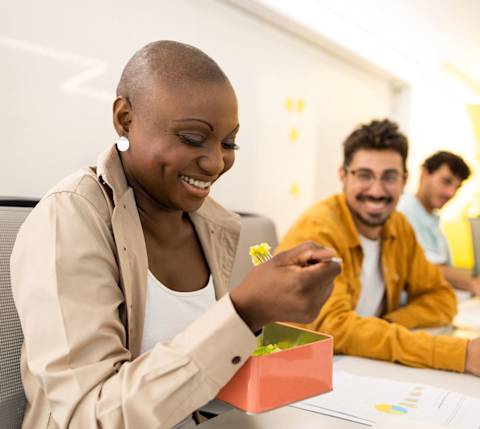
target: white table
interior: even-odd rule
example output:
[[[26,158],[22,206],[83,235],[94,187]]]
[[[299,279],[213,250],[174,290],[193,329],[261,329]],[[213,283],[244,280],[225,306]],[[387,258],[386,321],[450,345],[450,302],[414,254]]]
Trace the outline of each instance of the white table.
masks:
[[[480,378],[470,375],[430,369],[418,369],[392,363],[348,356],[335,356],[334,366],[335,370],[344,370],[357,375],[369,376],[407,382],[412,382],[426,384],[480,398]],[[222,428],[235,429],[265,429],[269,428],[282,429],[300,428],[305,429],[357,429],[366,428],[366,426],[352,422],[287,406],[276,410],[256,415],[249,415],[237,410],[230,411],[198,426],[202,429],[218,429]],[[480,322],[480,299],[465,301],[471,315],[472,305],[478,305]],[[459,315],[462,315],[462,305],[459,305]],[[464,325],[462,332],[466,329]]]
[[[453,335],[460,337],[471,339],[472,338],[480,337],[480,297],[478,297],[460,301],[458,305],[458,313],[453,322],[454,328]]]
[[[427,384],[480,398],[480,378],[470,375],[430,369],[418,369],[392,363],[348,356],[336,356],[334,363],[335,370],[344,370],[357,375],[377,377],[406,382],[413,382]],[[279,409],[256,415],[249,415],[237,410],[230,411],[200,425],[200,429],[218,429],[222,428],[235,429],[264,429],[268,428],[283,429],[299,428],[306,429],[356,429],[365,428],[364,425],[291,407],[284,407]]]

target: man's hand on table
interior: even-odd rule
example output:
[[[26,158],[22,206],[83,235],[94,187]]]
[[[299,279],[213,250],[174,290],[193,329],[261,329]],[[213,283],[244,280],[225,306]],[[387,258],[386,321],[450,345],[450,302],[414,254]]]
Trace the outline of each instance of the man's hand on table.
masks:
[[[469,340],[467,347],[466,361],[465,368],[465,372],[467,372],[475,375],[480,376],[480,338],[475,338],[477,339]]]
[[[480,277],[473,277],[471,280],[471,289],[470,291],[472,292],[473,296],[480,296]]]

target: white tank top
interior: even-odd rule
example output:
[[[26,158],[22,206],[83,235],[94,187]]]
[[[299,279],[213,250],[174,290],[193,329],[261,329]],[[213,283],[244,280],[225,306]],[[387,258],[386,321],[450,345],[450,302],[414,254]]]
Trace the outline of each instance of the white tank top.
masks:
[[[213,280],[211,274],[206,286],[199,290],[191,292],[180,292],[172,290],[163,285],[149,270],[147,277],[147,292],[143,335],[141,347],[141,353],[151,350],[158,342],[168,343],[176,334],[182,331],[191,323],[198,318],[212,305],[216,302]],[[189,416],[175,426],[171,429],[190,429],[196,427],[193,417]]]
[[[197,319],[211,306],[216,302],[214,286],[211,274],[206,286],[199,290],[191,292],[180,292],[172,290],[163,285],[150,271],[148,271],[147,280],[147,290],[145,314],[143,335],[141,349],[141,353],[151,350],[158,342],[166,343],[173,339],[173,337],[182,331],[190,324]]]

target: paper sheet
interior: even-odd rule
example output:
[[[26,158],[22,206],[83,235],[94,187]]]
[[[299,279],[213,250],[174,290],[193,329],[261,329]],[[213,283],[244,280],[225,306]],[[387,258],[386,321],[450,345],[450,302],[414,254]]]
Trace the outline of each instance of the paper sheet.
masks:
[[[457,429],[480,429],[480,400],[466,395],[422,384],[397,382],[392,380],[358,376],[342,371],[334,371],[334,391],[291,405],[295,407],[333,416],[371,426],[387,417],[396,420],[407,420],[435,424]]]

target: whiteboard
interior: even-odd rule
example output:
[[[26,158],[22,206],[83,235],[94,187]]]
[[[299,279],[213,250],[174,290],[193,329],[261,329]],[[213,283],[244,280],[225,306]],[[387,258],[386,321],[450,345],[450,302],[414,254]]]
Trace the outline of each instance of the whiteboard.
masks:
[[[94,164],[99,153],[116,139],[111,118],[113,94],[124,64],[137,49],[152,40],[171,39],[193,44],[206,52],[218,62],[232,81],[239,100],[241,129],[238,140],[240,146],[235,167],[214,187],[213,196],[224,205],[235,210],[266,214],[274,219],[281,236],[305,208],[317,200],[339,190],[337,170],[341,160],[341,142],[356,125],[376,117],[384,118],[392,113],[393,94],[388,80],[338,58],[314,45],[271,25],[224,2],[212,0],[146,0],[135,2],[106,0],[98,1],[51,0],[44,2],[11,2],[3,5],[0,17],[0,58],[2,71],[0,112],[2,120],[0,195],[40,196],[63,177],[82,166]]]

